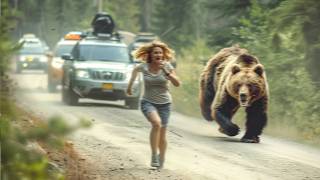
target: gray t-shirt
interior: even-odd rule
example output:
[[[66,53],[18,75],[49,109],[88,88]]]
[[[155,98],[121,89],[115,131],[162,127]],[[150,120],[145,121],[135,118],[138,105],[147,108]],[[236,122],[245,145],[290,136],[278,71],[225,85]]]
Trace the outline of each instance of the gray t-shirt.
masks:
[[[143,99],[152,103],[158,104],[162,104],[169,103],[172,101],[171,95],[169,92],[169,83],[165,76],[165,73],[161,70],[156,74],[151,73],[149,70],[149,64],[147,63],[143,63],[139,65],[138,64],[137,68],[139,72],[142,72],[144,81],[144,88],[145,86],[144,92]],[[168,62],[166,62],[164,68],[169,72],[174,69],[172,65]]]

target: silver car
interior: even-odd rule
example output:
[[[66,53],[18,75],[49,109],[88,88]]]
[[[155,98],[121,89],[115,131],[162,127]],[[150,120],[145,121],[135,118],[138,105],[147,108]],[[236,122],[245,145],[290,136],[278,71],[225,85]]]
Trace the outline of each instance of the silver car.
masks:
[[[16,57],[16,71],[17,73],[21,73],[23,69],[40,69],[45,71],[43,72],[47,72],[47,62],[46,49],[39,39],[34,38],[32,39],[28,39],[20,40],[20,42],[24,42],[23,46],[21,48],[18,52],[17,56]]]
[[[126,93],[127,86],[133,69],[135,64],[129,57],[128,49],[125,44],[116,39],[109,38],[87,37],[76,44],[73,49],[71,54],[65,54],[61,57],[65,60],[63,67],[62,90],[62,99],[66,104],[73,105],[79,104],[78,103],[79,98],[88,98],[102,100],[125,100],[125,105],[132,109],[138,109],[142,86],[142,79],[141,75],[134,83],[133,88],[133,96],[127,96]]]

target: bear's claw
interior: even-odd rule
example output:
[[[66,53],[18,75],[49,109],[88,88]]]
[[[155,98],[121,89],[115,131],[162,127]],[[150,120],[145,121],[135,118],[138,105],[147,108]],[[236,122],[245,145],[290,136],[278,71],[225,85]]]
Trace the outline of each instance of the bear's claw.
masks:
[[[259,143],[260,142],[260,138],[257,136],[251,138],[247,138],[245,137],[241,138],[241,142],[248,143]]]
[[[229,136],[236,136],[239,132],[240,130],[238,126],[234,125],[235,126],[228,126],[227,128],[223,128],[221,127],[217,130],[220,130],[218,131]]]

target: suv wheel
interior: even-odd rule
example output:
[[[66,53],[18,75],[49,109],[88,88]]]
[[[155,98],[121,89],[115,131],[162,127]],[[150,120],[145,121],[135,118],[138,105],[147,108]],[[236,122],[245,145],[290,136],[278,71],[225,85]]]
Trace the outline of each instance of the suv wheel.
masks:
[[[62,101],[68,105],[78,105],[79,97],[70,87],[69,85],[68,88],[64,88],[66,87],[63,85],[62,92]]]
[[[131,99],[126,99],[125,101],[125,105],[130,109],[139,109],[139,98],[129,98]]]
[[[46,73],[48,73],[48,67],[46,66],[43,67],[43,72]]]
[[[17,64],[16,69],[16,73],[19,74],[20,74],[22,70],[22,66],[19,64]]]
[[[49,92],[52,93],[57,91],[56,84],[52,82],[51,82],[50,78],[51,79],[48,74],[48,86],[47,87]]]

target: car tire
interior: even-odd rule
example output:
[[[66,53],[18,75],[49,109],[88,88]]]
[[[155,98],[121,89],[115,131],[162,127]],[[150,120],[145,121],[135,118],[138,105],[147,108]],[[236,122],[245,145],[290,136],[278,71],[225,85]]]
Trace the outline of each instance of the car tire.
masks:
[[[19,64],[17,64],[16,69],[16,73],[19,74],[20,74],[22,70],[22,66]]]
[[[140,103],[139,98],[129,98],[131,99],[126,99],[125,101],[125,105],[130,109],[139,109],[139,101]]]
[[[57,88],[56,87],[57,85],[55,83],[51,82],[49,75],[48,76],[48,83],[47,87],[49,92],[52,93],[57,92]]]
[[[62,87],[62,100],[65,104],[69,105],[74,106],[78,105],[79,100],[79,96],[72,90],[71,85],[66,88],[66,87],[63,82]]]
[[[46,66],[43,67],[43,72],[46,73],[48,73],[48,67]]]
[[[48,84],[48,91],[51,93],[53,93],[57,92],[56,85],[52,84]]]

